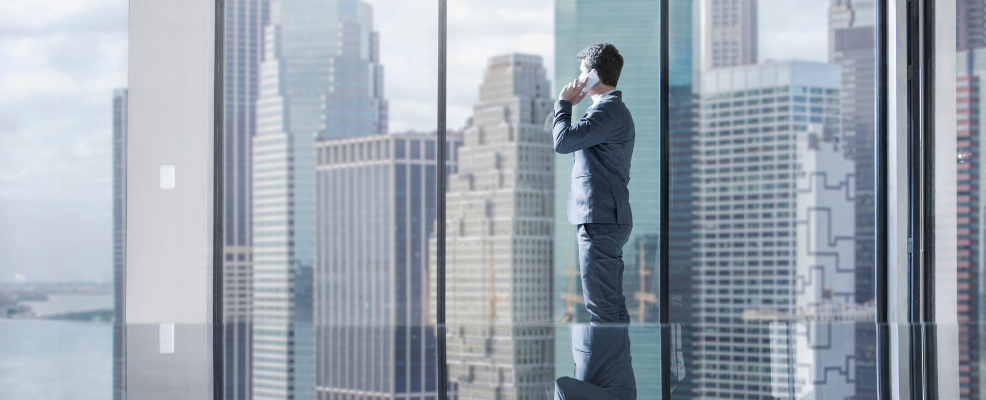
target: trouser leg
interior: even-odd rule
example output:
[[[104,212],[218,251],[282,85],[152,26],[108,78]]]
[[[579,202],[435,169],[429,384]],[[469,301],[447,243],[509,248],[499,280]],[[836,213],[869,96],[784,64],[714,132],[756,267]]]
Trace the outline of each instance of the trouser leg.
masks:
[[[576,367],[574,379],[561,377],[556,383],[556,399],[636,399],[635,380],[631,362],[628,326],[629,318],[622,290],[622,276],[623,272],[622,247],[627,242],[631,227],[627,225],[603,224],[583,224],[578,227],[579,251],[584,296],[591,324],[571,325],[571,332],[573,355]]]
[[[629,324],[629,319],[622,287],[624,267],[623,258],[623,247],[627,242],[632,227],[628,225],[606,224],[583,224],[578,226],[577,234],[583,293],[587,310],[590,316],[590,323],[602,324],[613,323]]]

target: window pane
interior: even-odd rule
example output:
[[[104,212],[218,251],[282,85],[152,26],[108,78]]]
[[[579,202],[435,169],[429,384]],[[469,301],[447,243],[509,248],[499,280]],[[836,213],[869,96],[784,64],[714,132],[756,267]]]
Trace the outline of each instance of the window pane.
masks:
[[[671,64],[671,213],[670,252],[671,321],[683,325],[681,342],[685,372],[671,379],[683,389],[675,391],[675,398],[849,398],[875,398],[874,201],[875,10],[873,1],[832,1],[800,2],[733,0],[707,0],[700,3],[672,0],[672,7],[700,9],[701,25],[689,42],[690,27],[672,25],[672,60],[689,60]]]
[[[298,399],[333,398],[357,392],[434,399],[437,390],[436,337],[434,325],[428,323],[428,239],[434,235],[436,212],[435,132],[437,59],[437,14],[434,2],[375,0],[234,0],[226,2],[225,61],[225,233],[224,298],[226,325],[226,397],[232,399]]]
[[[121,381],[125,359],[122,324],[124,248],[127,91],[123,88],[127,80],[128,6],[126,1],[63,2],[32,0],[0,5],[0,23],[5,30],[0,43],[0,149],[0,342],[0,393],[9,398],[63,398],[96,399],[121,398]]]
[[[450,391],[469,398],[543,398],[554,391],[556,378],[567,377],[617,389],[633,377],[638,399],[660,398],[660,329],[658,323],[659,146],[660,112],[660,3],[656,1],[512,1],[495,3],[472,0],[449,2],[449,127],[462,127],[463,140],[457,173],[451,175],[447,203],[447,329]],[[605,80],[620,93],[609,94],[628,109],[635,127],[632,155],[614,156],[588,169],[585,153],[628,150],[623,125],[601,125],[591,135],[610,138],[593,148],[561,142],[551,134],[559,104],[559,91],[581,75],[579,51],[598,43],[612,43],[625,61],[620,73]],[[594,213],[600,234],[615,238],[603,260],[583,261],[578,240],[580,232],[587,238],[593,227],[578,229],[587,219],[568,206],[571,193],[587,186],[603,194]],[[605,342],[613,347],[596,352],[619,362],[621,353],[632,357],[632,374],[624,364],[606,362],[610,383],[577,370],[572,347],[597,346]],[[575,125],[588,113],[595,100],[589,94],[567,112]],[[621,300],[608,313],[595,306],[605,301],[598,286],[608,284]],[[588,325],[591,318],[597,318],[604,330],[591,330]],[[612,179],[604,178],[602,167],[614,169]],[[601,271],[613,272],[605,279],[597,275]],[[628,167],[629,183],[621,176]],[[583,337],[597,334],[595,341]]]

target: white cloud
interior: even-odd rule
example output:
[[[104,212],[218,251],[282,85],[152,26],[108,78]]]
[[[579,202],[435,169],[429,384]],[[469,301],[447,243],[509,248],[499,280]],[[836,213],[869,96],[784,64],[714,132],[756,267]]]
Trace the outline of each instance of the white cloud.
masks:
[[[475,0],[456,0],[448,3],[448,125],[453,128],[461,126],[472,113],[472,105],[478,100],[478,90],[488,58],[513,51],[542,55],[550,79],[553,66],[553,13],[554,1],[535,1],[507,0],[494,2]],[[428,1],[386,0],[365,0],[373,5],[376,29],[380,32],[381,60],[386,69],[386,91],[390,104],[391,130],[434,130],[436,126],[437,76],[437,3]]]
[[[0,280],[8,280],[16,271],[36,281],[51,280],[98,279],[107,276],[111,270],[111,90],[126,85],[127,0],[32,0],[0,2],[0,69]]]

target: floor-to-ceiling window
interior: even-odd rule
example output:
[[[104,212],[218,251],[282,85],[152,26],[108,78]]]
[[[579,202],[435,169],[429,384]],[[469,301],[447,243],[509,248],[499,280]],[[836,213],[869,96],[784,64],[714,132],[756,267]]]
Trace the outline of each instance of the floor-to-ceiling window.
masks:
[[[876,1],[855,0],[806,2],[733,0],[671,1],[669,94],[670,174],[670,229],[669,233],[670,321],[683,332],[673,347],[684,354],[681,372],[672,374],[673,398],[760,399],[787,398],[876,398],[875,199],[875,132],[877,88]]]
[[[125,352],[122,321],[126,215],[127,77],[128,7],[127,1],[33,1],[5,2],[0,7],[0,121],[0,238],[0,370],[0,397],[15,399],[122,399]]]

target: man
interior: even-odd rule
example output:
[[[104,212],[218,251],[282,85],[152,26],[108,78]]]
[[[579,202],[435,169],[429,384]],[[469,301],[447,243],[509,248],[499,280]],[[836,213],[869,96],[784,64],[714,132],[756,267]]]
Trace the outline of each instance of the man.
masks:
[[[562,154],[575,153],[567,207],[568,222],[577,227],[577,234],[583,293],[590,321],[588,326],[572,325],[572,345],[576,368],[574,378],[562,377],[556,381],[555,400],[604,399],[636,399],[636,389],[630,356],[628,328],[629,318],[622,289],[623,255],[622,248],[628,241],[632,226],[628,187],[630,164],[635,138],[634,124],[630,113],[622,101],[622,93],[616,87],[623,65],[623,58],[611,43],[590,45],[578,53],[583,79],[577,79],[564,87],[555,105],[552,130],[555,151]],[[580,122],[572,123],[572,110],[588,94],[594,102]],[[599,82],[584,91],[592,71],[598,74]]]

